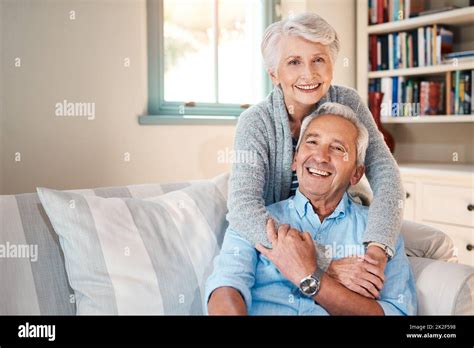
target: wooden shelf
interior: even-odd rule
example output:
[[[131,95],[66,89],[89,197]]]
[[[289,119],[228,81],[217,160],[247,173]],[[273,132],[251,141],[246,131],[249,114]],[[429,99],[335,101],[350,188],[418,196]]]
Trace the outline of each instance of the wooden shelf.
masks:
[[[474,24],[474,6],[468,7],[442,12],[411,18],[403,20],[368,26],[367,31],[368,34],[381,34],[409,30],[424,26],[436,24],[453,25]]]
[[[434,116],[411,116],[389,117],[382,117],[381,122],[385,124],[392,123],[453,123],[474,123],[474,115],[438,115]]]
[[[474,59],[470,60],[459,61],[458,65],[454,65],[450,63],[439,65],[421,67],[400,69],[389,70],[375,71],[368,72],[368,79],[378,78],[400,76],[408,76],[429,75],[433,75],[442,74],[446,72],[452,71],[465,70],[470,70],[474,69]]]
[[[467,175],[474,178],[474,164],[459,164],[454,162],[450,163],[442,163],[420,162],[403,162],[399,163],[399,167],[402,173],[417,175],[426,176],[427,172],[438,172],[443,174],[460,175]]]

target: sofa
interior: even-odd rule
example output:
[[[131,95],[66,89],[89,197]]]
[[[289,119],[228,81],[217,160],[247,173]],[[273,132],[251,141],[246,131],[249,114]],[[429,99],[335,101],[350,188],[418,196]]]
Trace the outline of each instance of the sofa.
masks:
[[[0,196],[0,315],[141,314],[203,314],[204,282],[212,271],[212,261],[219,251],[226,228],[226,204],[228,173],[209,180],[60,191],[41,188],[35,193]],[[474,267],[456,263],[452,241],[439,230],[406,221],[402,230],[406,249],[416,280],[419,315],[474,315]],[[97,237],[88,235],[92,229],[99,229],[98,224],[102,226]],[[83,220],[94,219],[96,226],[85,225]]]

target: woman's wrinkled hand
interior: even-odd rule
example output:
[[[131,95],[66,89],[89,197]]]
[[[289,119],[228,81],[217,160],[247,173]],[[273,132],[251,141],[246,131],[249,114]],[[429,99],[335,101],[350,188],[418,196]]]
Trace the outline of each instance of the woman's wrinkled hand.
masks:
[[[359,294],[368,298],[375,299],[380,297],[380,291],[382,290],[384,281],[384,272],[386,261],[386,257],[384,262],[372,254],[367,252],[364,256],[343,258],[331,262],[327,271],[327,274],[349,289]]]

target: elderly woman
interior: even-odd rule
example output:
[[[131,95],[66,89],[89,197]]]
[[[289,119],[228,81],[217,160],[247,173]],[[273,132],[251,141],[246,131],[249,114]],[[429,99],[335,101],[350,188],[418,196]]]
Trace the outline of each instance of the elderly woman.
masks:
[[[368,297],[375,297],[383,284],[383,274],[387,259],[393,255],[395,242],[401,229],[404,197],[400,174],[396,163],[377,128],[369,111],[354,89],[332,85],[334,65],[339,49],[339,39],[334,29],[321,16],[307,13],[271,24],[266,30],[261,46],[265,67],[275,87],[265,100],[242,113],[236,129],[235,148],[236,153],[253,154],[257,161],[240,162],[233,165],[229,182],[228,219],[230,227],[254,244],[260,243],[270,246],[266,236],[266,224],[269,217],[265,206],[287,198],[295,193],[297,186],[296,176],[291,167],[295,147],[299,134],[302,120],[324,102],[337,102],[351,107],[369,132],[369,143],[365,160],[366,174],[374,194],[369,210],[368,225],[365,235],[366,254],[363,262],[354,262],[347,260],[332,262],[328,270],[333,276],[350,289]],[[328,175],[322,172],[315,175]]]

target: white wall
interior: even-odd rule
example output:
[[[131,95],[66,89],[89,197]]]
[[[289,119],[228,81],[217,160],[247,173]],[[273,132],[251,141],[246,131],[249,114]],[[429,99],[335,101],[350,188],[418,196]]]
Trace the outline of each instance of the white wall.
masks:
[[[0,193],[7,194],[34,191],[37,185],[61,189],[80,188],[207,178],[229,170],[230,164],[218,163],[218,151],[232,148],[235,126],[182,126],[140,126],[136,117],[146,113],[147,89],[146,0],[3,0],[3,15],[0,19],[4,29],[2,39],[4,95],[2,163],[3,189],[0,183]],[[88,121],[85,117],[55,117],[55,104],[66,99],[70,102],[95,102],[96,118]],[[346,26],[344,22],[356,15],[345,8],[344,16],[337,16],[335,23],[330,21],[329,12],[320,13],[335,26],[342,38],[353,35],[355,27]],[[336,76],[342,76],[339,82],[352,86],[350,74],[336,72]],[[125,68],[123,62],[126,57],[130,57],[131,67]],[[14,67],[15,57],[21,58],[21,68]],[[130,153],[130,162],[123,161],[125,152]],[[21,153],[21,162],[15,162],[15,153]],[[75,11],[76,20],[70,20],[70,11]]]
[[[3,45],[3,26],[4,24],[2,12],[3,10],[3,4],[0,0],[0,195],[3,191],[3,160],[4,148],[3,141],[4,137],[3,135],[4,131],[3,118],[3,107],[4,103],[3,96],[3,64],[2,64],[4,52]]]
[[[4,34],[5,58],[4,62],[5,96],[5,120],[4,129],[7,135],[4,148],[5,160],[2,168],[5,176],[4,194],[33,191],[36,186],[47,186],[61,189],[207,178],[228,170],[228,165],[217,163],[217,151],[232,146],[235,126],[140,126],[136,117],[146,113],[147,95],[146,13],[144,0],[95,1],[20,1],[5,1],[2,22],[9,30]],[[55,117],[55,104],[64,100],[75,102],[96,102],[96,118],[88,121],[85,117]],[[13,67],[15,57],[21,57],[21,68]],[[124,68],[124,57],[130,57],[131,68]],[[14,162],[15,152],[21,153],[21,162]],[[69,20],[70,11],[75,11],[76,20]],[[130,154],[130,162],[124,161],[126,151]]]

